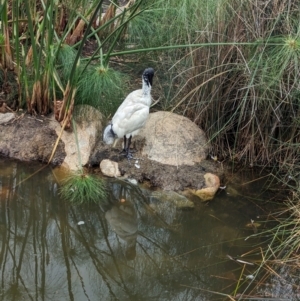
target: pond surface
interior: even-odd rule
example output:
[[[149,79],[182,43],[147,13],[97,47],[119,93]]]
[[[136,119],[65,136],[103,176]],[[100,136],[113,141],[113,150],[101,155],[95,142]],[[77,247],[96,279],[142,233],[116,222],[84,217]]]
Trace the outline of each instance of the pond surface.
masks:
[[[222,190],[210,203],[202,203],[195,199],[196,205],[194,210],[178,210],[169,203],[151,203],[143,189],[123,181],[111,180],[107,182],[110,190],[106,204],[77,206],[62,200],[59,195],[59,187],[50,166],[29,177],[42,166],[36,163],[27,164],[0,158],[0,269],[1,275],[0,300],[79,300],[225,300],[224,296],[212,292],[234,295],[235,289],[239,285],[249,286],[250,282],[247,278],[257,269],[256,263],[261,260],[258,238],[246,238],[256,232],[258,228],[249,226],[251,219],[264,227],[262,221],[266,215],[259,203],[255,204],[247,194],[249,189],[253,191],[252,196],[257,198],[261,185],[256,181],[252,185],[240,186],[239,194]],[[230,260],[230,256],[237,257],[255,265],[245,264]]]

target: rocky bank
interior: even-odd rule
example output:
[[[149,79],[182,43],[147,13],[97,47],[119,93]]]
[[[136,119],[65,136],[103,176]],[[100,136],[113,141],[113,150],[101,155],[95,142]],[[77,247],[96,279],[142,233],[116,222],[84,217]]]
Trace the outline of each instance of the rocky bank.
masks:
[[[76,170],[80,164],[97,172],[101,172],[108,176],[134,179],[139,182],[146,182],[152,187],[157,187],[167,191],[186,191],[197,195],[203,200],[212,199],[220,185],[219,177],[223,175],[220,164],[208,158],[209,144],[204,132],[192,122],[186,118],[169,112],[161,112],[151,113],[145,126],[138,136],[133,139],[133,147],[136,151],[134,160],[129,161],[119,152],[122,148],[122,140],[113,147],[105,145],[102,141],[102,130],[106,124],[100,112],[89,106],[76,108],[75,115],[75,128],[71,131],[63,131],[53,116],[40,116],[36,117],[25,114],[12,114],[8,119],[6,114],[0,113],[0,155],[26,161],[40,161],[44,163],[48,163],[54,147],[57,143],[56,151],[50,164],[62,165],[72,170]],[[73,133],[77,133],[77,139]]]

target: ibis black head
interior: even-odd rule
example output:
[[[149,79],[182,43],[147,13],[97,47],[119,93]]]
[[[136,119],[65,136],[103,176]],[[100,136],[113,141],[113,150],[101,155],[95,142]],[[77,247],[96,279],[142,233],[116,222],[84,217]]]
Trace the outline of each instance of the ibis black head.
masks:
[[[143,79],[149,87],[149,83],[152,87],[152,81],[154,74],[154,69],[152,68],[148,68],[144,70],[143,75]]]

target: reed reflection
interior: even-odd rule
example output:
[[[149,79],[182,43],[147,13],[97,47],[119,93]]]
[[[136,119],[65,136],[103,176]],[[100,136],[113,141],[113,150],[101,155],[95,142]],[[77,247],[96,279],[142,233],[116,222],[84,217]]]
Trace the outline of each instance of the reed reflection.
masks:
[[[127,182],[114,179],[108,181],[109,196],[104,204],[75,206],[60,199],[58,192],[58,185],[52,176],[51,169],[46,169],[22,182],[40,167],[33,164],[27,165],[17,162],[11,162],[9,171],[6,161],[0,160],[0,183],[0,267],[1,273],[0,300],[53,300],[57,301],[74,300],[134,300],[205,300],[205,293],[192,287],[215,288],[218,280],[212,280],[211,275],[219,275],[232,266],[224,263],[223,249],[236,248],[232,244],[228,245],[220,241],[221,233],[226,238],[224,224],[207,216],[218,216],[218,211],[214,212],[212,207],[204,206],[197,212],[179,212],[171,203],[165,202],[150,203],[150,199],[142,189]],[[233,232],[228,227],[226,232],[231,238]],[[239,237],[239,231],[235,230],[234,235]]]

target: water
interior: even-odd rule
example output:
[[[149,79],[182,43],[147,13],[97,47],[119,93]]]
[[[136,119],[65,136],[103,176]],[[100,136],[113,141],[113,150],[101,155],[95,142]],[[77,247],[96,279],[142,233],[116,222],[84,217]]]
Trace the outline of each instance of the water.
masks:
[[[256,231],[248,225],[251,219],[260,221],[265,213],[261,207],[242,195],[247,193],[241,190],[239,194],[222,192],[212,202],[206,203],[197,202],[194,210],[176,210],[172,204],[162,203],[151,204],[142,189],[123,181],[109,180],[110,194],[105,204],[76,206],[60,199],[58,192],[59,187],[50,167],[42,170],[34,176],[28,177],[42,166],[35,163],[27,164],[0,158],[0,267],[1,277],[0,300],[79,300],[219,300],[225,298],[209,291],[232,295],[241,275],[245,287],[250,282],[245,278],[256,270],[256,265],[245,265],[228,259],[227,255],[234,256],[248,254],[242,259],[253,263],[260,260],[260,253],[257,249],[259,238],[244,239]]]

